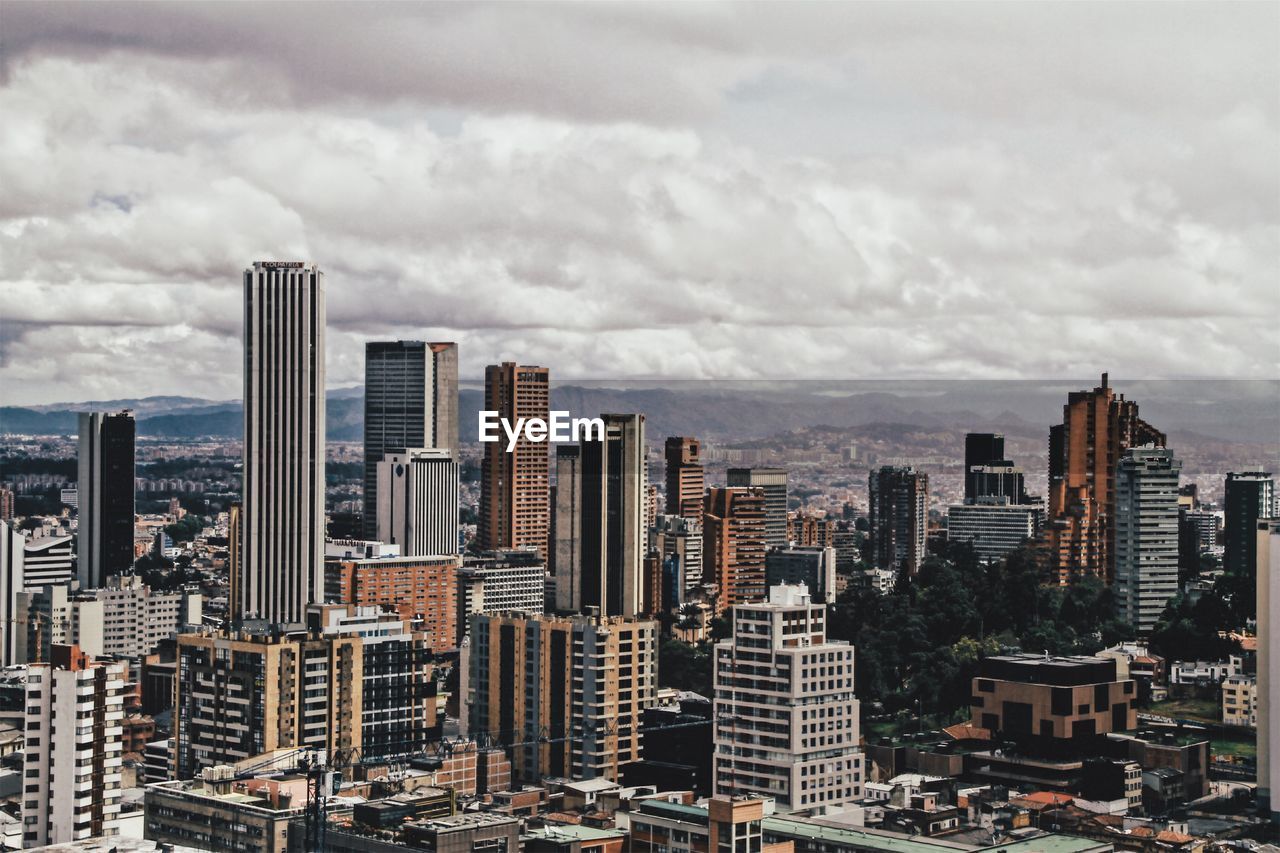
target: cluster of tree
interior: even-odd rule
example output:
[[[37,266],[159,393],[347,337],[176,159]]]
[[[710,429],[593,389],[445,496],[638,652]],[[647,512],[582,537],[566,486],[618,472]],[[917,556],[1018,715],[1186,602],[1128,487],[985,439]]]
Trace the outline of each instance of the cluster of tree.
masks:
[[[176,543],[192,540],[203,531],[208,522],[204,517],[193,514],[188,514],[181,519],[164,527],[164,532]]]
[[[1226,636],[1227,632],[1244,626],[1256,616],[1256,587],[1253,577],[1225,573],[1217,579],[1212,588],[1193,595],[1180,594],[1170,601],[1149,638],[1153,650],[1169,660],[1221,660],[1240,651],[1239,643]]]

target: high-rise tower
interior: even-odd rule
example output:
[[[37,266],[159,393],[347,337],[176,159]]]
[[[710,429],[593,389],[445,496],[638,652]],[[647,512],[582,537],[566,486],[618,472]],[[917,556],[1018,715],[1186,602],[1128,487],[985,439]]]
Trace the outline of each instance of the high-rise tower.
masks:
[[[1254,571],[1257,563],[1257,520],[1273,517],[1275,490],[1272,474],[1261,470],[1227,473],[1224,486],[1223,568],[1229,573],[1247,575]]]
[[[456,461],[458,457],[458,352],[456,343],[445,342],[396,341],[366,343],[365,354],[363,527],[367,538],[376,538],[378,497],[377,466],[387,453],[398,453],[413,448],[447,449]]]
[[[869,520],[870,524],[869,561],[878,568],[895,571],[905,568],[908,574],[914,576],[918,571],[925,557],[928,502],[928,475],[909,467],[884,466],[871,473],[869,480]]]
[[[1115,564],[1114,591],[1118,617],[1131,625],[1138,634],[1146,635],[1153,629],[1168,601],[1178,592],[1178,480],[1181,464],[1167,448],[1129,448],[1121,457],[1116,475]]]
[[[666,486],[666,514],[680,516],[700,523],[704,497],[704,469],[701,459],[701,444],[696,438],[671,436],[665,442]]]
[[[324,276],[316,265],[299,262],[257,262],[244,273],[245,300],[244,445],[242,508],[242,554],[241,615],[284,624],[301,624],[307,604],[323,598],[325,498],[325,377],[324,354],[325,309]]]
[[[118,414],[81,413],[79,417],[78,485],[78,578],[83,589],[103,586],[108,575],[128,573],[133,567],[135,493],[135,445],[136,425],[132,412],[125,411]]]
[[[727,472],[727,485],[732,488],[748,488],[759,489],[764,496],[766,520],[765,525],[765,543],[767,548],[784,548],[788,546],[787,525],[788,501],[788,481],[786,468],[759,467],[757,468],[730,468]]]
[[[1097,576],[1109,583],[1114,576],[1115,473],[1122,453],[1130,448],[1149,444],[1164,448],[1166,436],[1138,416],[1138,404],[1118,395],[1109,387],[1107,374],[1103,374],[1101,384],[1091,391],[1072,392],[1064,409],[1063,423],[1051,427],[1049,447],[1049,502],[1045,532],[1051,567],[1059,583],[1065,584],[1079,577]]]
[[[481,496],[477,535],[478,550],[521,549],[534,548],[545,558],[549,553],[550,515],[548,442],[531,442],[522,432],[514,448],[508,452],[506,440],[486,444],[482,463]],[[521,418],[549,419],[549,370],[543,367],[518,365],[512,362],[487,366],[485,382],[485,410],[493,411],[513,425]]]

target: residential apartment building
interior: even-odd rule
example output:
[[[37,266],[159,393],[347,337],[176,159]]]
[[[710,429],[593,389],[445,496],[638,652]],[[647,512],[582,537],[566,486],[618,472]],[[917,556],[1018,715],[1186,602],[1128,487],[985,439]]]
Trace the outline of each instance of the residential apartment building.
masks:
[[[479,550],[517,549],[536,549],[545,560],[549,553],[550,511],[549,442],[532,442],[523,433],[509,453],[504,442],[485,443],[481,474],[481,494],[476,544]],[[514,425],[522,418],[549,419],[550,395],[548,368],[505,363],[486,367],[484,408]]]
[[[470,616],[474,613],[498,614],[512,612],[543,614],[546,595],[546,571],[544,561],[535,550],[505,550],[465,556],[463,567],[458,572],[456,631],[459,645],[468,632]]]
[[[356,559],[328,558],[325,567],[325,601],[362,607],[379,607],[393,609],[405,620],[419,620],[428,635],[431,649],[438,654],[456,648],[458,643],[457,620],[458,575],[461,558],[457,556],[395,556]]]
[[[810,546],[806,547],[794,546],[780,549],[771,549],[766,554],[766,582],[769,588],[781,585],[791,585],[804,584],[814,601],[823,604],[835,603],[836,593],[836,550],[831,547]]]
[[[1222,721],[1224,725],[1257,728],[1257,683],[1255,677],[1241,674],[1229,676],[1221,683]]]
[[[766,603],[735,605],[732,614],[732,637],[715,645],[714,661],[713,776],[716,796],[772,796],[780,811],[801,811],[835,806],[861,798],[864,789],[863,760],[859,745],[859,704],[854,692],[854,648],[846,642],[827,640],[825,628],[826,605],[814,602],[805,587],[771,586]]]
[[[767,548],[783,548],[788,544],[787,526],[788,510],[788,479],[786,469],[773,467],[757,467],[753,468],[728,468],[726,484],[731,488],[758,489],[764,497],[765,519],[765,544]]]
[[[734,605],[762,601],[765,596],[765,554],[767,546],[767,518],[765,496],[761,490],[752,488],[711,488],[707,492],[703,517],[703,564],[704,580],[715,584],[717,609],[721,612]]]
[[[1127,622],[1138,635],[1147,635],[1154,628],[1169,600],[1178,593],[1179,551],[1178,481],[1181,464],[1168,449],[1149,446],[1129,448],[1121,455],[1115,477],[1114,516],[1114,592],[1117,618]]]
[[[1257,524],[1259,520],[1273,517],[1278,513],[1275,506],[1276,494],[1273,475],[1263,470],[1227,473],[1224,484],[1224,521],[1222,534],[1223,550],[1223,569],[1232,574],[1247,574],[1253,571],[1257,561]]]
[[[705,486],[705,476],[701,453],[701,444],[696,438],[671,436],[666,439],[664,449],[666,484],[666,515],[682,517],[697,522],[702,515]]]
[[[704,583],[703,554],[704,541],[701,522],[683,516],[673,515],[658,515],[649,533],[649,550],[658,554],[664,565],[671,565],[671,569],[679,579],[682,600],[685,594],[695,591]]]
[[[869,547],[864,556],[873,567],[894,572],[904,571],[913,576],[918,572],[926,552],[926,532],[928,516],[928,475],[911,467],[883,466],[871,473],[869,480]]]
[[[464,646],[462,670],[465,726],[473,738],[484,732],[508,750],[516,779],[531,783],[545,776],[587,779],[602,777],[617,780],[620,766],[641,758],[641,714],[656,702],[657,622],[641,619],[579,615],[547,616],[516,613],[500,615],[474,614],[471,618],[469,645]]]
[[[22,798],[23,846],[28,847],[63,844],[118,834],[121,807],[122,733],[126,671],[125,664],[96,662],[75,646],[54,646],[50,663],[30,664],[27,674]]]

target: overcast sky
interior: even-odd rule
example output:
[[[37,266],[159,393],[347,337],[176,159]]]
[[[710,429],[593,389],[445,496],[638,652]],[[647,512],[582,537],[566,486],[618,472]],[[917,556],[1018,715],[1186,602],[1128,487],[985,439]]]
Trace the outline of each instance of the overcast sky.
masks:
[[[176,393],[227,399],[241,395],[242,269],[255,259],[313,259],[327,272],[329,385],[359,384],[366,339],[458,340],[466,377],[506,358],[551,366],[554,378],[974,378],[1091,376],[1276,378],[1280,360],[1280,3],[969,4],[965,3],[353,5],[31,4],[0,2],[0,397],[8,404]]]

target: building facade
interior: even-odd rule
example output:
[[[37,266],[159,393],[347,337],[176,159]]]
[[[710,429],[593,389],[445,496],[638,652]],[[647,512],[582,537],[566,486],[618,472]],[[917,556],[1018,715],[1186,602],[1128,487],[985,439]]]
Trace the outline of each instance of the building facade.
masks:
[[[124,664],[95,662],[75,646],[56,646],[50,663],[32,664],[28,670],[26,693],[24,772],[25,789],[22,795],[23,845],[29,847],[69,843],[118,834],[122,791],[122,730],[126,669]]]
[[[549,475],[549,443],[531,442],[523,432],[509,453],[503,440],[485,444],[481,475],[481,494],[476,547],[481,550],[514,549],[536,549],[545,559],[549,553],[550,518]],[[521,418],[549,419],[550,403],[549,372],[548,368],[505,363],[486,367],[485,386],[485,409],[496,413],[513,425]]]
[[[1113,587],[1118,618],[1124,620],[1140,635],[1148,634],[1154,627],[1170,598],[1177,594],[1179,571],[1179,540],[1178,481],[1181,464],[1168,449],[1147,446],[1127,449],[1120,458],[1115,480],[1114,548],[1115,570]]]
[[[737,488],[711,488],[706,495],[703,518],[703,581],[715,583],[717,608],[720,612],[735,605],[762,601],[765,596],[765,555],[767,544],[765,495],[759,489]]]
[[[954,542],[970,542],[981,561],[991,562],[1001,559],[1022,544],[1035,538],[1040,531],[1044,516],[1044,509],[1042,504],[1028,504],[1022,505],[996,502],[1000,499],[980,498],[973,503],[949,506],[947,518],[947,540]]]
[[[766,583],[769,588],[780,585],[791,585],[804,584],[814,602],[825,604],[835,603],[836,594],[836,550],[832,547],[810,546],[794,546],[781,549],[771,549],[766,554]]]
[[[1275,493],[1274,480],[1270,472],[1256,471],[1227,473],[1224,484],[1223,567],[1229,573],[1246,575],[1254,570],[1257,563],[1257,521],[1275,516]]]
[[[666,476],[666,514],[699,521],[702,513],[705,488],[704,467],[701,460],[701,444],[696,438],[671,436],[666,439],[664,449]]]
[[[534,615],[543,613],[546,593],[546,574],[544,562],[535,550],[487,552],[477,555],[467,555],[462,569],[458,571],[457,616],[457,636],[460,644],[469,630],[470,616],[474,613],[498,614],[509,612],[520,612]]]
[[[672,570],[678,574],[682,585],[682,595],[696,591],[705,581],[703,567],[703,530],[700,522],[683,516],[671,515],[659,515],[650,530],[650,550],[658,554],[664,564],[675,561]]]
[[[377,465],[376,528],[377,539],[385,543],[398,545],[402,556],[455,555],[461,551],[459,513],[459,465],[452,449],[413,449],[387,453]]]
[[[27,662],[27,603],[24,582],[25,537],[6,521],[0,519],[0,668]]]
[[[365,346],[363,526],[366,538],[378,538],[377,521],[379,489],[377,467],[387,453],[398,453],[413,448],[447,449],[456,461],[458,450],[458,351],[455,342],[394,341],[390,342],[367,342]]]
[[[713,775],[716,796],[765,796],[774,798],[780,811],[798,811],[837,806],[863,797],[863,758],[859,745],[859,705],[854,692],[854,649],[847,642],[827,641],[825,627],[826,605],[815,603],[803,586],[771,586],[767,603],[736,605],[732,613],[733,631],[731,638],[716,644],[714,660]]]
[[[469,643],[464,649],[463,676],[464,720],[472,737],[485,732],[508,750],[517,779],[530,783],[546,776],[580,779],[619,778],[619,766],[640,759],[642,712],[656,703],[657,622],[631,618],[576,615],[555,617],[520,614],[472,615]]]
[[[242,540],[239,616],[284,624],[300,624],[307,604],[322,598],[325,519],[325,277],[316,265],[297,262],[257,262],[244,273],[244,424],[241,528]]]
[[[788,481],[786,468],[775,468],[757,467],[755,468],[728,468],[726,484],[731,488],[746,488],[759,489],[764,496],[765,516],[765,543],[767,548],[782,548],[788,545],[787,525],[788,509]]]
[[[414,557],[389,556],[351,559],[327,559],[325,601],[361,607],[378,607],[394,610],[405,620],[421,621],[433,652],[442,653],[457,648],[458,637],[456,633],[459,556],[436,556]]]
[[[134,556],[135,478],[135,448],[136,424],[131,410],[116,414],[100,413],[79,413],[78,481],[78,537],[77,541],[78,575],[82,589],[100,586],[109,575],[124,573],[132,568]]]
[[[1280,748],[1280,675],[1276,671],[1280,666],[1276,651],[1280,644],[1280,532],[1280,520],[1263,520],[1256,523],[1256,561],[1257,627],[1257,691],[1256,695],[1258,774],[1257,796],[1260,814],[1269,815],[1273,823],[1280,824],[1280,762],[1272,753]]]
[[[24,561],[24,585],[29,590],[53,584],[69,584],[77,575],[75,564],[76,558],[73,552],[73,536],[48,536],[27,539],[25,544]]]
[[[918,572],[926,552],[926,534],[928,514],[928,475],[910,467],[884,466],[871,473],[869,480],[869,498],[870,548],[868,560],[874,567],[895,572],[905,572],[913,576]]]

